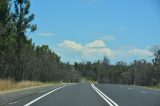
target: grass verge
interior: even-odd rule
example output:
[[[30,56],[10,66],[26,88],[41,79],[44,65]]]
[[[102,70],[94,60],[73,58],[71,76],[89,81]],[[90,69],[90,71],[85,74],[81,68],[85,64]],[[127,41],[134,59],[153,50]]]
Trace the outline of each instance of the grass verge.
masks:
[[[90,79],[88,79],[84,77],[84,78],[81,79],[81,82],[91,83],[95,83],[97,82]]]
[[[144,86],[147,88],[153,89],[160,90],[160,83],[159,85],[153,86]]]
[[[45,82],[47,83],[40,82],[26,81],[16,82],[13,80],[0,80],[0,93],[9,92],[10,91],[14,91],[27,88],[38,87],[43,86],[56,85],[63,84],[63,82]]]
[[[149,89],[160,90],[160,84],[159,84],[155,86],[146,86],[134,85],[132,86],[136,86]]]

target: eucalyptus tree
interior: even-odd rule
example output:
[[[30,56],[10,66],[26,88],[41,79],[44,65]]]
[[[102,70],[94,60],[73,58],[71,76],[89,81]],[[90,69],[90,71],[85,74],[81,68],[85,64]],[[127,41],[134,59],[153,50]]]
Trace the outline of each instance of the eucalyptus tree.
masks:
[[[154,86],[155,85],[159,83],[160,83],[160,46],[158,45],[159,46],[154,46],[152,49],[153,52],[155,57],[152,61],[153,63],[153,80],[152,78],[153,81]]]
[[[8,0],[0,0],[0,65],[1,77],[8,76],[8,72],[7,72],[8,70],[7,69],[9,68],[8,63],[9,59],[8,59],[10,52],[9,50],[10,38],[12,34],[11,33],[12,29],[11,24],[11,20],[10,7],[11,9],[10,5],[10,1]],[[7,75],[2,75],[5,73]]]
[[[30,0],[14,0],[14,8],[13,17],[13,21],[16,27],[15,30],[16,35],[17,47],[17,53],[16,51],[17,57],[17,69],[15,73],[16,76],[18,76],[14,79],[18,81],[22,79],[23,69],[21,66],[21,51],[27,39],[26,36],[28,30],[29,28],[31,32],[33,32],[37,29],[36,25],[31,23],[33,20],[35,16],[34,14],[30,14]]]

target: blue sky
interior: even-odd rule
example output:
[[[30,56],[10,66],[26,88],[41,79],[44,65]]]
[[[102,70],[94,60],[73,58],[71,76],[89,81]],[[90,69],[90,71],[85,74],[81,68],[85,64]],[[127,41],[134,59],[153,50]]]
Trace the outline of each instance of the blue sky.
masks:
[[[150,49],[153,45],[159,45],[160,33],[160,4],[159,0],[42,0],[38,2],[37,0],[31,0],[31,10],[36,16],[34,22],[38,25],[38,29],[35,33],[27,35],[38,45],[47,44],[60,56],[62,61],[65,62],[69,61],[71,64],[75,61],[84,61],[88,60],[93,61],[104,58],[102,56],[108,56],[113,64],[117,61],[131,62],[135,59],[141,59],[143,58],[149,60],[154,57]]]

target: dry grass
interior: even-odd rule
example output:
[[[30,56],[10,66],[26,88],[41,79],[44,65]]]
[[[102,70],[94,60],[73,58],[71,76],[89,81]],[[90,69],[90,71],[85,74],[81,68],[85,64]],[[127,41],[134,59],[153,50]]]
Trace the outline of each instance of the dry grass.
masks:
[[[140,87],[149,89],[160,90],[160,84],[159,84],[155,86],[139,86]],[[133,86],[135,86],[134,84]],[[137,86],[139,85],[135,85]]]
[[[59,84],[57,83],[44,83],[40,82],[26,81],[16,82],[13,80],[0,80],[0,92],[3,92],[15,90],[26,88],[40,86],[45,86],[53,84]]]
[[[83,77],[82,82],[92,83],[96,83],[97,82],[86,78],[84,78]]]
[[[15,87],[15,82],[11,80],[0,80],[0,92],[6,90],[10,89]]]
[[[151,88],[160,90],[160,83],[159,85],[150,87]]]

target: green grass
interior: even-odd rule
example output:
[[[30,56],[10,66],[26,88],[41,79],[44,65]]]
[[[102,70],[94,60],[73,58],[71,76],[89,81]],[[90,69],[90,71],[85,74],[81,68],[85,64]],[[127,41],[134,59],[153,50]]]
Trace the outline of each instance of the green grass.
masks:
[[[146,86],[146,88],[148,88],[160,90],[160,84],[156,86]]]
[[[160,90],[160,84],[156,86],[146,86],[134,85],[132,86],[136,86],[145,88],[149,89]]]
[[[95,83],[96,81],[91,80],[84,77],[84,78],[81,79],[82,82],[91,83]]]

